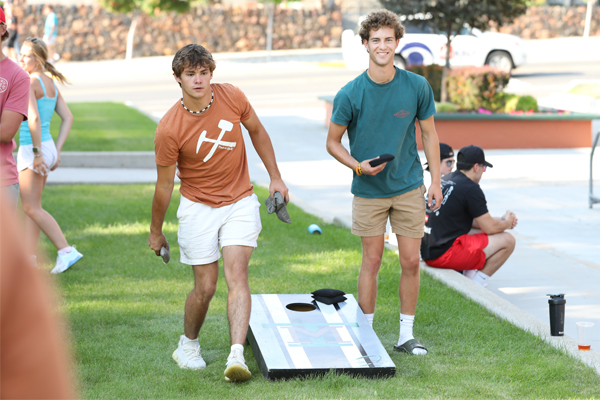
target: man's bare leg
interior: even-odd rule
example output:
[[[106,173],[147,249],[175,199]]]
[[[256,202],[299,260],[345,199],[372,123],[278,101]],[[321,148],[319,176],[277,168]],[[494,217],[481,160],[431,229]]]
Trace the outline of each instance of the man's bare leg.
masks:
[[[254,247],[242,246],[227,246],[222,249],[223,253],[225,277],[228,287],[228,302],[227,311],[230,329],[231,347],[231,351],[227,361],[227,367],[224,373],[226,380],[237,382],[245,381],[251,378],[251,374],[248,368],[245,364],[245,360],[243,354],[243,345],[246,339],[248,329],[251,310],[251,298],[248,280],[248,263]]]
[[[381,265],[384,248],[384,235],[370,237],[362,237],[362,261],[358,279],[358,303],[364,314],[373,314],[375,310],[377,294],[377,283],[378,275]]]
[[[205,368],[206,364],[200,354],[200,347],[198,339],[198,335],[206,316],[210,302],[215,293],[218,276],[218,261],[209,264],[192,266],[194,277],[194,287],[187,297],[184,310],[184,334],[180,338],[178,346],[174,352],[172,357],[181,368],[197,370]]]
[[[486,255],[486,261],[481,271],[488,276],[491,276],[503,265],[513,252],[515,247],[516,242],[514,237],[509,233],[504,232],[488,236],[489,243],[483,250]]]
[[[210,264],[200,265],[193,266],[194,280],[194,287],[186,299],[184,315],[184,333],[187,338],[192,340],[197,338],[207,313],[210,302],[215,293],[217,284],[218,274],[218,260]]]
[[[398,242],[399,260],[402,271],[401,274],[399,288],[399,295],[401,304],[400,319],[400,332],[398,344],[395,348],[404,351],[417,355],[425,355],[429,352],[413,337],[413,327],[420,286],[419,257],[420,239],[413,238],[397,235]]]
[[[222,249],[223,255],[225,277],[228,287],[228,298],[227,311],[230,328],[231,344],[244,344],[246,337],[248,328],[251,309],[251,298],[248,280],[248,264],[254,247],[242,246],[227,246]]]
[[[397,235],[398,242],[399,260],[401,268],[402,268],[399,287],[399,294],[401,305],[401,314],[413,315],[415,314],[419,291],[420,284],[419,261],[419,250],[421,240],[413,238]]]

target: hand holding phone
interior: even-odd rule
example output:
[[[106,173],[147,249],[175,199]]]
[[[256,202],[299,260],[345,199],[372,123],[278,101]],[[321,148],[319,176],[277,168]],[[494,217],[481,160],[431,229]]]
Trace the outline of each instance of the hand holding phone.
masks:
[[[380,155],[378,159],[375,159],[370,161],[369,163],[371,167],[375,167],[382,164],[386,162],[392,161],[395,157],[394,155],[387,153]]]

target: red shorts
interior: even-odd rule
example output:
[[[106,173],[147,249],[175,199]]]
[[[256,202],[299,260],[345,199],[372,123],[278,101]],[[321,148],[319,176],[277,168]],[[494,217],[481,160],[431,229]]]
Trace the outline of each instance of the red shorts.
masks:
[[[425,260],[426,264],[432,267],[459,270],[479,270],[483,268],[486,260],[486,256],[483,250],[488,245],[489,241],[487,234],[483,233],[471,234],[473,235],[466,234],[458,237],[450,248],[441,256],[433,260]]]

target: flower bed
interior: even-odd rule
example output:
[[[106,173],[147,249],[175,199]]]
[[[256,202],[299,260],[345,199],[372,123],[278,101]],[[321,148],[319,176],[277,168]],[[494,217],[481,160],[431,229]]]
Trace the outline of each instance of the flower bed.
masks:
[[[434,116],[436,129],[440,141],[450,144],[454,148],[458,149],[464,146],[474,144],[485,149],[544,148],[568,148],[591,147],[594,121],[600,121],[600,115],[591,114],[563,113],[527,113],[519,114],[451,113],[439,113]],[[417,141],[419,149],[422,149],[419,127],[417,123]]]
[[[447,143],[456,149],[473,144],[488,149],[567,148],[590,147],[592,143],[593,129],[600,130],[600,115],[594,114],[564,113],[552,112],[501,114],[475,113],[457,113],[437,113],[434,118],[436,128],[440,141]],[[328,127],[332,109],[333,96],[323,96],[319,98],[324,100],[326,109],[325,124]],[[422,149],[419,126],[417,123],[417,140],[418,148]]]

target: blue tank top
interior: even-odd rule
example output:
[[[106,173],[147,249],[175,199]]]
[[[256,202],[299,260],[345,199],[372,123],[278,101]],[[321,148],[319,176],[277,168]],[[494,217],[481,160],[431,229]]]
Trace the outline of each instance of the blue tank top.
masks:
[[[41,142],[49,141],[53,139],[50,133],[50,122],[55,110],[57,101],[58,92],[55,84],[53,81],[55,92],[55,96],[52,98],[48,98],[44,84],[40,76],[36,76],[39,80],[44,93],[43,97],[37,100],[37,105],[40,116],[41,124]],[[32,144],[31,135],[27,121],[22,121],[20,129],[20,137],[19,139],[20,145],[28,145]]]

